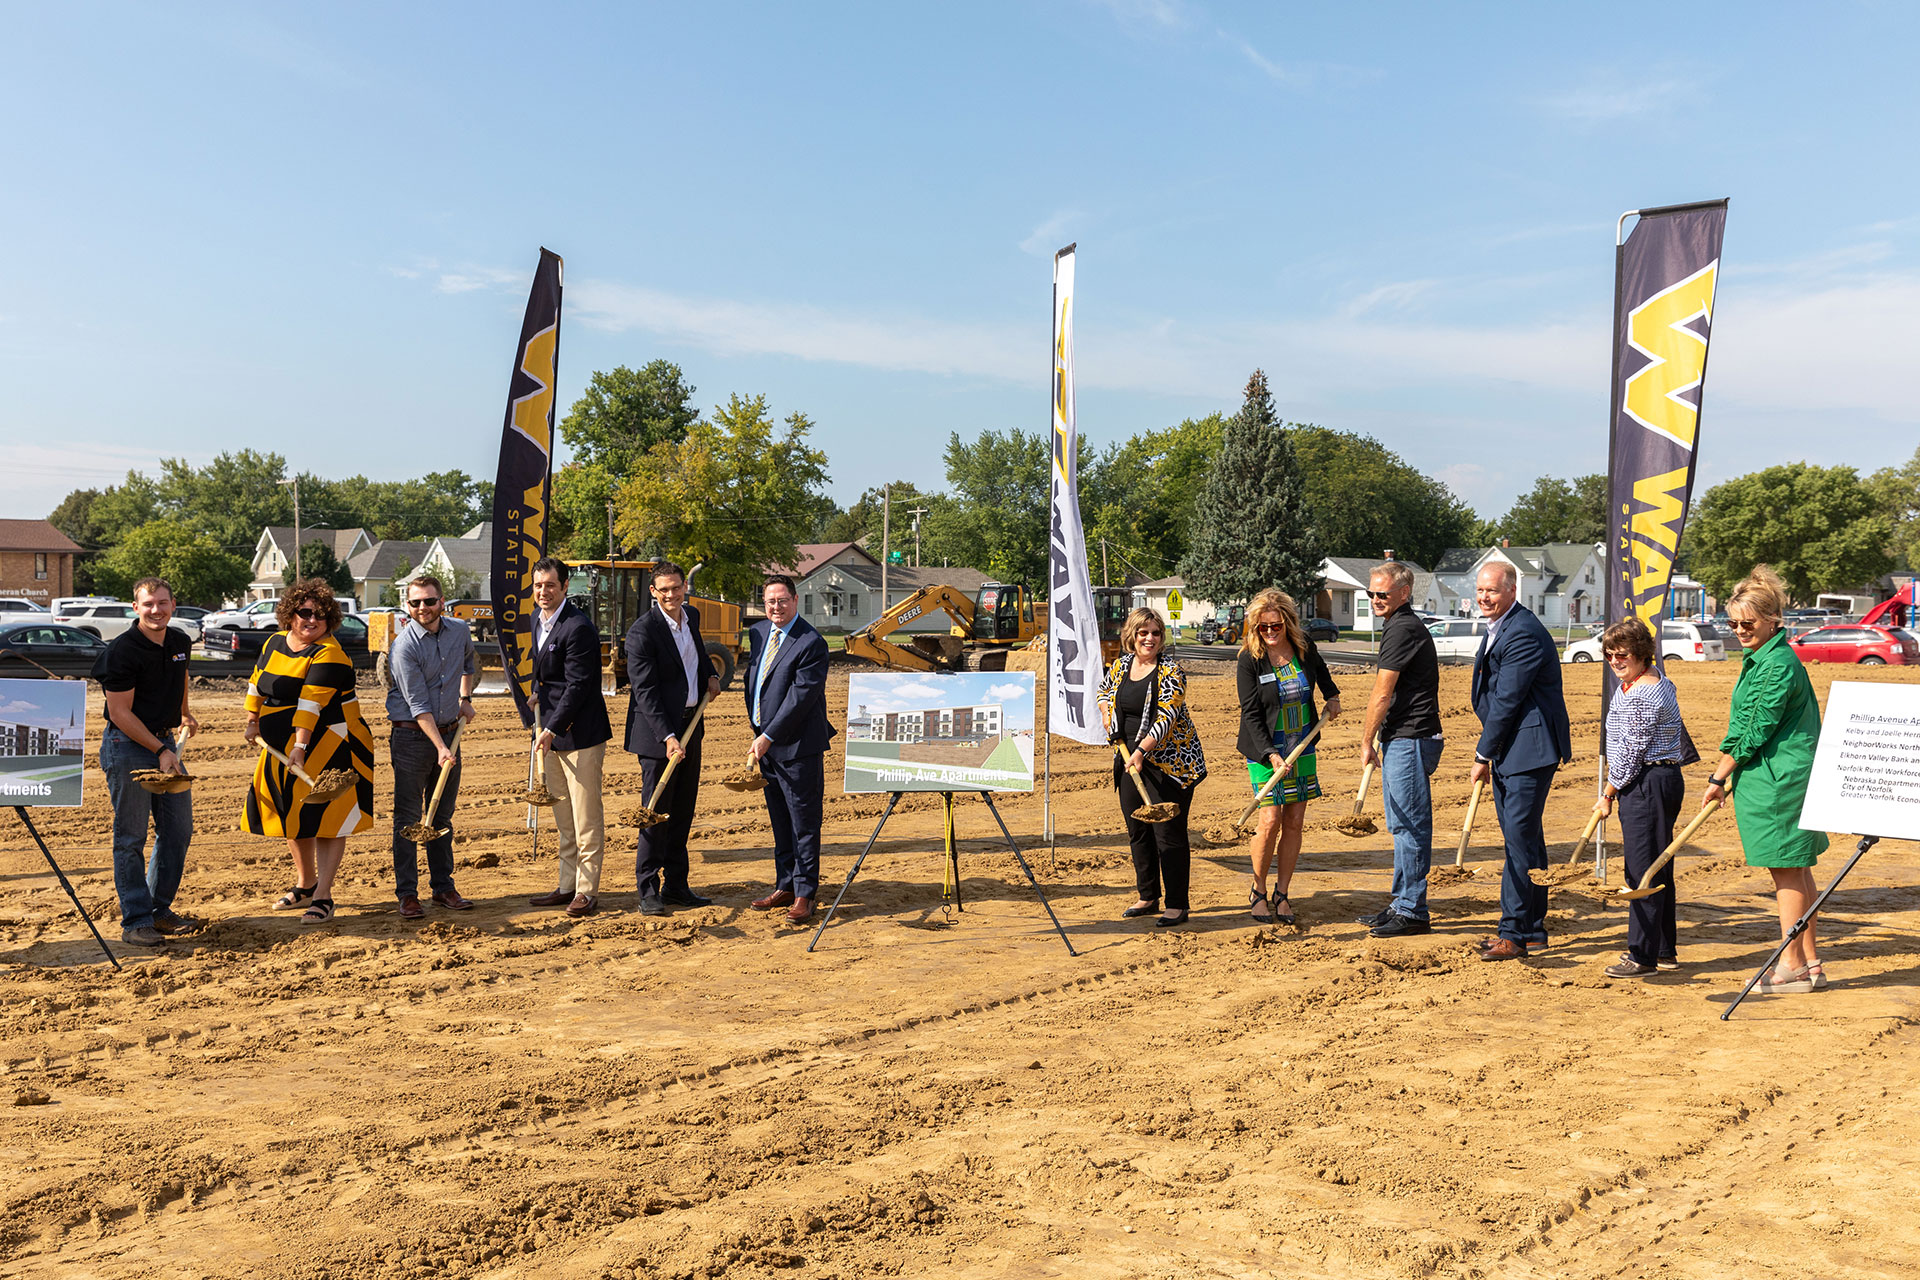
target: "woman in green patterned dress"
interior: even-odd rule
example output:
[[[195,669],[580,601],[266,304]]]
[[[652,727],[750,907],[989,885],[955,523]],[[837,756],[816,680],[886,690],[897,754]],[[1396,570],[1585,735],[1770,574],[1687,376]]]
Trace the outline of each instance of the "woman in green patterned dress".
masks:
[[[1767,868],[1772,876],[1783,939],[1814,900],[1816,890],[1812,868],[1829,844],[1826,834],[1798,828],[1820,730],[1820,708],[1806,671],[1781,629],[1787,591],[1776,573],[1762,564],[1735,588],[1726,605],[1729,625],[1743,646],[1742,665],[1731,699],[1727,734],[1719,746],[1723,754],[1706,788],[1702,805],[1731,797],[1747,864]],[[1828,984],[1817,953],[1814,920],[1755,989],[1765,993],[1802,993],[1824,988]]]
[[[1320,719],[1313,706],[1316,688],[1325,698],[1324,714],[1329,721],[1340,713],[1340,691],[1303,626],[1293,599],[1275,587],[1260,591],[1249,604],[1236,675],[1242,717],[1236,745],[1246,759],[1251,784],[1256,794]],[[1259,823],[1250,845],[1252,868],[1249,904],[1253,919],[1293,924],[1294,916],[1288,894],[1300,850],[1307,802],[1321,795],[1317,774],[1317,752],[1310,748],[1261,804]],[[1270,901],[1267,895],[1266,879],[1271,866],[1275,877]]]

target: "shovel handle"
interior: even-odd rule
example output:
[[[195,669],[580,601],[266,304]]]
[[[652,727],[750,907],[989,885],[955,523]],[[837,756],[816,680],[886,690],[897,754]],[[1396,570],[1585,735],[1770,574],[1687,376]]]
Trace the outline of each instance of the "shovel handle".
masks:
[[[1464,855],[1469,843],[1476,818],[1478,807],[1486,785],[1485,779],[1477,780],[1471,795],[1456,854],[1455,867],[1464,866]]]
[[[1300,758],[1319,735],[1324,722],[1314,724],[1300,743],[1286,756],[1270,778],[1262,787],[1238,819],[1236,826],[1244,826],[1251,818],[1261,803],[1270,796],[1281,781],[1292,772]]]
[[[1687,844],[1697,831],[1720,806],[1721,802],[1715,801],[1703,807],[1693,820],[1680,832],[1655,862],[1647,870],[1636,887],[1636,892],[1648,889],[1654,876],[1671,862],[1679,850]]]
[[[1576,864],[1590,846],[1596,831],[1603,818],[1603,810],[1596,804],[1568,860],[1568,866]]]
[[[311,789],[316,788],[316,781],[303,768],[293,763],[288,756],[275,748],[264,740],[260,740],[258,745],[271,756],[279,761],[292,773]]]
[[[1147,786],[1140,771],[1131,766],[1129,755],[1121,744],[1115,743],[1116,755],[1135,782],[1140,794],[1147,805],[1158,803]]]
[[[1375,739],[1375,761],[1370,761],[1365,764],[1359,788],[1353,805],[1352,816],[1356,818],[1361,814],[1381,750],[1380,739]]]
[[[426,811],[425,822],[430,825],[450,775],[455,760],[442,767]],[[466,722],[462,719],[457,722],[454,730],[447,744],[449,752],[456,752],[460,736]]]
[[[680,759],[684,758],[684,754],[678,757],[670,756],[657,782],[652,796],[646,805],[647,809],[656,809],[668,783]],[[698,726],[712,695],[709,693],[702,696],[687,727],[683,732],[683,737],[690,740],[694,731]]]

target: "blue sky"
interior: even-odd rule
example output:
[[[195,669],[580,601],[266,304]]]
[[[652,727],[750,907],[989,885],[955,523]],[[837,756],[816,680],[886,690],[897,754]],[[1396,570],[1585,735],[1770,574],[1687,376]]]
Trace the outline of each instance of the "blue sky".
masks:
[[[1705,483],[1794,458],[1872,468],[1904,461],[1920,442],[1920,191],[1911,159],[1920,103],[1911,86],[1920,10],[1903,4],[1241,6],[1169,0],[1039,0],[1022,5],[10,5],[0,206],[0,363],[9,384],[0,515],[41,515],[71,487],[117,481],[127,468],[251,445],[321,474],[399,478],[451,466],[491,478],[524,290],[542,243],[568,260],[560,402],[570,405],[593,370],[665,357],[681,365],[707,407],[738,390],[811,415],[842,501],[889,477],[940,487],[948,432],[1045,427],[1050,255],[1078,240],[1081,427],[1097,444],[1237,404],[1248,371],[1264,366],[1286,417],[1374,435],[1493,516],[1537,476],[1603,469],[1613,222],[1625,208],[1732,197],[1700,443]]]

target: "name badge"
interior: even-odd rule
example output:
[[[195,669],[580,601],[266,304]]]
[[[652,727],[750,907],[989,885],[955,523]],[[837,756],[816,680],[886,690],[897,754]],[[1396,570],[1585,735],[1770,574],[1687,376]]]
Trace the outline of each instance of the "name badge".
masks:
[[[1263,684],[1271,684],[1277,682],[1277,674],[1273,672],[1267,672],[1259,676],[1259,682]]]

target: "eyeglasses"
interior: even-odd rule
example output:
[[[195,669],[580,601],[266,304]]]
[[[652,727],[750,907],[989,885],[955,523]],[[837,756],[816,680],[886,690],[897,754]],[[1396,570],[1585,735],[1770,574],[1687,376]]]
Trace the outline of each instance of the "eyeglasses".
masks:
[[[1255,628],[1257,632],[1264,634],[1269,633],[1282,633],[1286,629],[1284,624],[1258,624]]]
[[[442,600],[438,597],[430,598],[418,598],[410,600],[407,603],[409,608],[421,608],[439,605]]]
[[[1611,651],[1604,654],[1605,660],[1609,663],[1624,663],[1631,660],[1632,655],[1623,651]]]
[[[294,616],[306,621],[312,621],[319,617],[318,611],[311,607],[304,607],[293,611]]]
[[[1729,628],[1738,631],[1754,631],[1760,624],[1760,619],[1745,620],[1729,618],[1728,623]]]
[[[1389,597],[1392,593],[1391,589],[1387,590],[1375,590],[1369,589],[1366,593],[1368,596],[1377,599]]]

